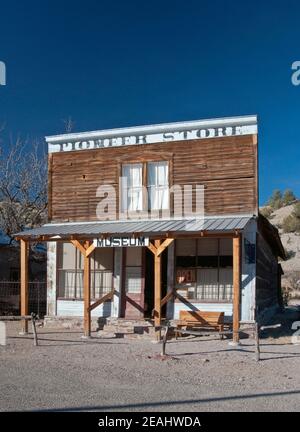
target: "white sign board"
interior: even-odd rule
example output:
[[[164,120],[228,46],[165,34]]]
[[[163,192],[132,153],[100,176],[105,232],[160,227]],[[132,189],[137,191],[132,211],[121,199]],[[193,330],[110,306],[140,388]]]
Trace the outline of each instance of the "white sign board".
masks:
[[[58,136],[46,137],[49,147],[49,153],[68,151],[74,151],[90,149],[125,146],[178,141],[183,141],[223,137],[229,137],[242,135],[257,134],[257,120],[256,116],[229,118],[175,123],[126,128],[60,135]]]
[[[112,236],[104,239],[94,239],[93,243],[95,247],[144,247],[149,245],[149,238],[145,237],[119,237]]]

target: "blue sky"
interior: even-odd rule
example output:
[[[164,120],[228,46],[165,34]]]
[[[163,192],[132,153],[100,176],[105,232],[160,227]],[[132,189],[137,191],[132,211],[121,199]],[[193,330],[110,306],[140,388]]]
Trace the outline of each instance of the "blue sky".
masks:
[[[72,115],[77,131],[215,117],[252,114],[259,114],[259,134],[260,200],[262,204],[275,188],[291,188],[300,196],[299,162],[300,158],[300,131],[299,124],[300,102],[300,88],[291,84],[291,63],[300,59],[300,2],[295,0],[276,1],[172,0],[133,1],[128,0],[92,1],[20,1],[0,2],[0,60],[7,64],[7,86],[0,86],[0,124],[5,120],[7,132],[33,138],[64,132],[63,120]]]

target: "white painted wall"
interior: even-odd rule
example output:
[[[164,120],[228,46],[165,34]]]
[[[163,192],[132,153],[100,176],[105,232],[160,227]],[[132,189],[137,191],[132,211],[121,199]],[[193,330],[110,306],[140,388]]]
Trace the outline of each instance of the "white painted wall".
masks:
[[[84,302],[81,300],[57,300],[57,316],[64,317],[83,317],[84,313]],[[106,317],[111,316],[112,310],[112,302],[108,301],[91,311],[91,317]]]

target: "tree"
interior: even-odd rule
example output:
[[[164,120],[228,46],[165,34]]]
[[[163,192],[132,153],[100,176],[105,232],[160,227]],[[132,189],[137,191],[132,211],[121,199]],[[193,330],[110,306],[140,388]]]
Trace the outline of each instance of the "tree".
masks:
[[[269,203],[267,204],[275,210],[280,208],[281,206],[282,208],[282,194],[280,190],[274,190],[273,193],[268,202]]]
[[[0,228],[4,234],[8,236],[13,242],[14,234],[27,228],[32,228],[40,225],[46,221],[47,217],[47,160],[45,150],[41,150],[41,146],[37,142],[33,143],[25,142],[19,138],[12,142],[7,147],[1,141],[0,146]]]
[[[287,189],[284,193],[282,199],[283,205],[288,205],[292,203],[296,200],[296,197],[291,189]]]
[[[64,132],[69,133],[70,133],[74,130],[75,124],[75,123],[72,118],[73,117],[69,116],[68,117],[67,119],[63,119],[64,127]]]

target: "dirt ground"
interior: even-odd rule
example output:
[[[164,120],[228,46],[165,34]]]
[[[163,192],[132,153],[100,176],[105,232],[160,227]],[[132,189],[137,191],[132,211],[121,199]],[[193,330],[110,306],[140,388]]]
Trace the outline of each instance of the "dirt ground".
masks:
[[[8,346],[0,346],[0,411],[40,410],[109,411],[232,411],[300,411],[300,346],[291,342],[291,323],[300,319],[299,312],[290,310],[284,315],[284,327],[263,333],[261,341],[261,361],[256,363],[253,339],[243,339],[239,350],[228,345],[228,340],[220,341],[214,336],[193,337],[169,341],[166,348],[169,355],[164,361],[159,357],[161,345],[145,340],[111,339],[100,339],[95,337],[87,341],[82,339],[79,331],[38,328],[40,347],[34,347],[31,333],[26,337],[18,335],[19,323],[8,323]]]

